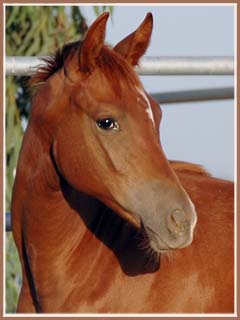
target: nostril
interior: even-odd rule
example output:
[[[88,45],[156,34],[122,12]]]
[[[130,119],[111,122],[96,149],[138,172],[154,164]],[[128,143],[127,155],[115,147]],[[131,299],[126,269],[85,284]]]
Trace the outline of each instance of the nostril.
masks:
[[[179,210],[176,210],[172,213],[171,218],[175,223],[176,225],[180,227],[182,225],[186,222],[186,216],[184,212]]]
[[[184,233],[186,226],[186,216],[183,210],[174,210],[171,214],[167,216],[167,226],[169,230],[170,231],[176,234],[180,234]]]

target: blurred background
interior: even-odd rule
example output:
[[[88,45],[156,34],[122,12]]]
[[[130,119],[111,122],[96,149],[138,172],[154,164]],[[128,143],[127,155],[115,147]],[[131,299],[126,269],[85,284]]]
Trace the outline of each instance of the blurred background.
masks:
[[[163,5],[147,6],[143,5],[129,6],[124,5],[118,6],[22,6],[5,6],[5,56],[42,56],[52,54],[65,43],[81,39],[89,26],[99,14],[105,11],[110,11],[112,18],[108,21],[106,42],[113,45],[137,28],[149,11],[153,13],[154,21],[154,28],[151,43],[145,56],[234,56],[235,48],[234,20],[235,12],[234,5]],[[218,100],[214,101],[161,104],[163,115],[160,131],[162,144],[168,159],[182,160],[201,164],[213,175],[221,178],[234,180],[234,100]],[[8,76],[5,78],[6,90],[5,113],[5,137],[6,167],[5,192],[6,196],[5,207],[6,211],[10,211],[11,192],[14,179],[16,165],[24,130],[29,114],[31,106],[26,84],[28,78]],[[234,76],[140,76],[145,88],[149,93],[168,92],[179,90],[234,86]],[[16,250],[12,238],[10,231],[6,235],[6,265],[5,269],[6,279],[6,312],[14,313],[21,283],[21,273]]]

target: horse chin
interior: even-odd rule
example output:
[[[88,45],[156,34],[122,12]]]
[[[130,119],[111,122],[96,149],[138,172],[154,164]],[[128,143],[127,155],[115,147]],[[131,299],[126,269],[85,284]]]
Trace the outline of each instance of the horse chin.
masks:
[[[149,240],[151,241],[149,241],[150,247],[154,252],[159,253],[165,253],[171,251],[171,248],[167,247],[166,245],[165,247],[163,243],[160,244],[159,242],[157,243],[154,241]]]

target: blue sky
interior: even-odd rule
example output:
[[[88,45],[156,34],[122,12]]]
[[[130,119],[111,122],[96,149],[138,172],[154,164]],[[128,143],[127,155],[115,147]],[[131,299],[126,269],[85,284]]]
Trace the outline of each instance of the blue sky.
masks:
[[[106,41],[113,45],[133,31],[142,21],[148,11],[152,12],[154,17],[154,28],[151,43],[145,56],[234,56],[234,5],[228,5],[193,5],[176,6],[172,5],[141,5],[123,6],[115,6],[112,18],[108,23]],[[201,164],[211,173],[215,176],[233,180],[234,176],[234,100],[229,100],[218,101],[161,105],[163,112],[163,117],[160,131],[162,144],[168,159],[182,160]],[[180,90],[195,88],[206,88],[230,86],[234,86],[234,76],[146,76],[141,78],[146,90],[150,93]],[[86,17],[88,24],[92,23],[95,17],[92,7],[81,6],[83,13]]]

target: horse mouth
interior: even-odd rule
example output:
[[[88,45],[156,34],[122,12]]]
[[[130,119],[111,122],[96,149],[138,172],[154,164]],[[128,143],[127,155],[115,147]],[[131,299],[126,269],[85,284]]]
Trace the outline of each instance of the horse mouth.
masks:
[[[158,253],[163,253],[169,251],[171,251],[184,248],[190,245],[192,241],[192,235],[185,234],[176,238],[170,238],[164,234],[162,236],[155,232],[152,228],[148,226],[144,226],[144,232],[148,239],[149,243],[149,244],[152,250]]]
[[[148,226],[143,226],[145,235],[148,237],[150,247],[151,247],[155,252],[160,253],[166,252],[173,249],[157,234],[157,233]]]

